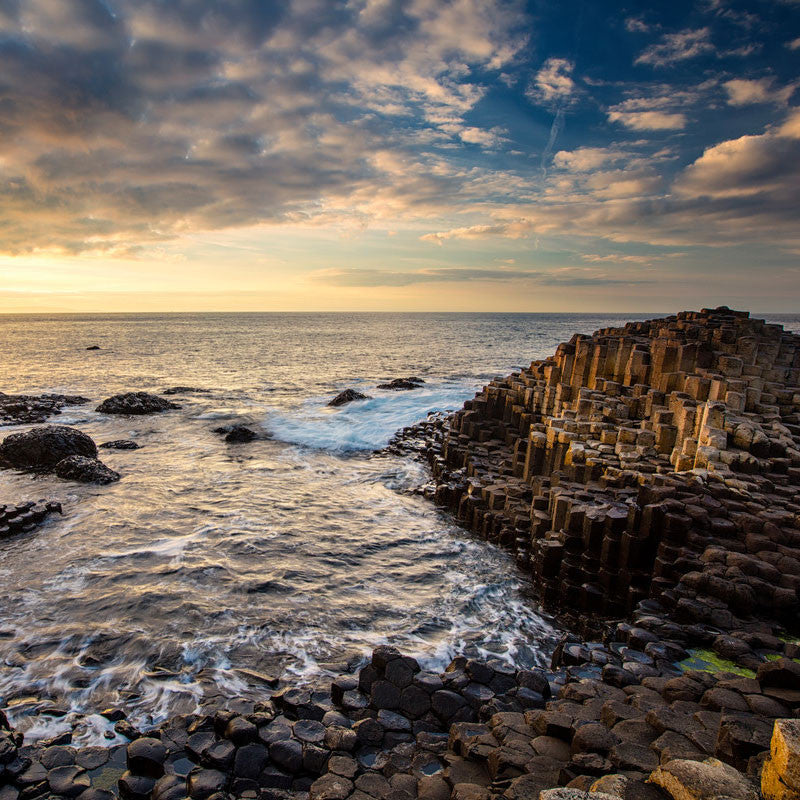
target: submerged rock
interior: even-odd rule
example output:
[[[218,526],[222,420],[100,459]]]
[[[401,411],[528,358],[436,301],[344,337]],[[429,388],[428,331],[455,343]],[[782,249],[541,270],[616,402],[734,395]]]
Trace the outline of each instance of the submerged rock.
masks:
[[[175,386],[163,390],[162,394],[169,396],[183,394],[208,394],[210,390],[201,388],[185,386]]]
[[[398,378],[386,383],[380,384],[376,388],[398,391],[403,390],[411,390],[419,388],[425,382],[421,379],[413,376],[406,378]]]
[[[51,471],[59,462],[70,456],[80,456],[92,459],[97,458],[97,448],[93,440],[81,431],[68,426],[48,425],[7,436],[0,445],[0,463],[13,469]]]
[[[115,440],[102,443],[97,447],[104,449],[131,450],[139,449],[141,447],[135,441],[123,439],[121,440]]]
[[[236,424],[228,426],[222,426],[214,429],[214,432],[224,436],[226,442],[231,443],[247,443],[259,438],[264,438],[259,434],[243,424]]]
[[[368,396],[353,389],[346,389],[333,398],[327,405],[333,407],[337,407],[358,400],[372,399]]]
[[[105,400],[96,408],[97,412],[109,414],[134,415],[144,415],[163,412],[169,410],[181,408],[179,405],[152,394],[144,392],[131,392],[113,396]]]
[[[96,351],[102,349],[97,345],[87,346],[86,349],[88,351]]]
[[[66,480],[73,480],[85,483],[107,484],[120,480],[120,475],[97,459],[78,455],[74,455],[61,460],[55,467],[54,471],[57,476]]]

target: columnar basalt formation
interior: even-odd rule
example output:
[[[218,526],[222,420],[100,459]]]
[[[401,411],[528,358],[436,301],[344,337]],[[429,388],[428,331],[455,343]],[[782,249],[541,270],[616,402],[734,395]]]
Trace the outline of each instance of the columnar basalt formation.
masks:
[[[756,620],[776,626],[796,624],[800,577],[800,336],[723,307],[605,329],[558,346],[556,354],[504,379],[495,379],[453,416],[444,430],[429,436],[427,451],[435,479],[434,500],[450,508],[468,528],[515,551],[519,565],[531,573],[546,608],[583,622],[628,616],[648,597],[680,622],[706,625],[726,633],[752,628]],[[740,645],[739,661],[754,665],[749,644]]]

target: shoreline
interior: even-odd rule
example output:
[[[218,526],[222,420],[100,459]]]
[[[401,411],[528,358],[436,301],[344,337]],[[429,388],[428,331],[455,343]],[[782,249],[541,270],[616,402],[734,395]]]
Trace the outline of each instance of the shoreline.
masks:
[[[500,795],[515,800],[561,785],[585,792],[602,779],[602,791],[627,800],[665,797],[647,779],[670,763],[716,756],[729,766],[712,767],[721,779],[726,768],[759,779],[776,719],[797,717],[800,706],[800,647],[784,626],[796,620],[800,587],[800,509],[793,501],[800,482],[800,338],[723,307],[575,337],[552,357],[490,385],[451,417],[408,428],[390,446],[421,454],[432,466],[433,484],[422,492],[476,534],[512,550],[521,569],[533,576],[543,606],[572,629],[556,648],[551,670],[511,670],[503,665],[458,658],[440,676],[425,672],[393,648],[378,648],[361,674],[333,680],[330,695],[287,687],[249,709],[206,717],[171,719],[144,737],[128,728],[127,774],[115,763],[122,798],[269,797],[308,792],[314,800],[414,800],[487,800]],[[0,800],[45,796],[104,797],[97,781],[105,768],[63,743],[24,748],[10,732],[1,745]],[[726,661],[717,673],[676,668],[701,648]]]

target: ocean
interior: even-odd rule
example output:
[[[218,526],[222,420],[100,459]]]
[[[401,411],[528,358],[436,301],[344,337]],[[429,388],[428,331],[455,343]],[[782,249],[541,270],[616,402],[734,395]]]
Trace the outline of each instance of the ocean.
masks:
[[[493,376],[506,374],[548,354],[573,335],[658,314],[295,314],[63,315],[0,315],[0,392],[32,394],[54,392],[86,395],[91,403],[66,409],[51,422],[76,426],[99,442],[130,437],[142,447],[134,451],[101,450],[101,459],[123,476],[119,484],[90,486],[6,471],[0,472],[0,503],[42,498],[60,500],[65,511],[32,532],[0,541],[0,705],[7,705],[12,722],[32,740],[73,729],[76,743],[120,742],[101,710],[124,705],[132,723],[145,728],[168,717],[262,696],[269,676],[313,686],[360,665],[377,643],[394,643],[430,668],[441,669],[457,654],[493,656],[526,666],[546,665],[560,632],[536,607],[527,581],[508,554],[458,528],[448,515],[410,490],[427,482],[426,465],[382,450],[397,429],[425,418],[430,411],[456,410]],[[174,397],[181,409],[143,418],[107,416],[93,410],[104,398],[123,391],[159,392],[178,384],[206,391]],[[212,429],[235,422],[258,427],[271,437],[245,444],[228,444]],[[412,375],[426,381],[419,390],[400,392],[376,389],[378,382]],[[372,398],[334,409],[326,403],[343,388],[356,388]],[[771,316],[771,320],[800,330],[800,316]],[[0,428],[3,437],[27,426]]]

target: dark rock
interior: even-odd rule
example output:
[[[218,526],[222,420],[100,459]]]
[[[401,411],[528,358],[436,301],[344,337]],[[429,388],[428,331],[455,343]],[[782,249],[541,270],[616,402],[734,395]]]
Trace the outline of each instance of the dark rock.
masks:
[[[359,721],[353,726],[353,730],[356,734],[358,741],[364,745],[379,746],[382,742],[385,730],[382,724],[375,719],[370,718],[366,718]]]
[[[463,697],[455,692],[444,689],[434,692],[431,698],[432,709],[437,716],[445,721],[451,719],[466,703]]]
[[[201,388],[185,386],[173,386],[175,387],[170,387],[162,391],[162,394],[168,396],[184,394],[208,394],[210,390]]]
[[[164,775],[164,765],[167,755],[167,749],[160,740],[150,737],[141,737],[130,743],[127,747],[127,765],[130,772],[135,774],[142,775],[156,779]]]
[[[150,800],[151,794],[156,782],[155,779],[140,775],[135,775],[129,772],[125,772],[120,778],[118,782],[119,794],[122,800]]]
[[[96,345],[92,345],[85,348],[88,351],[96,351],[101,349],[100,346]]]
[[[80,396],[45,394],[40,396],[24,395],[8,395],[0,392],[0,421],[9,424],[30,424],[41,423],[47,420],[50,416],[59,414],[61,409],[66,406],[87,404],[90,399]]]
[[[226,739],[222,739],[213,743],[204,752],[200,763],[210,768],[225,771],[229,769],[236,752],[236,748],[232,741]]]
[[[195,769],[190,772],[187,780],[189,796],[197,800],[207,800],[217,793],[224,791],[227,783],[227,778],[225,774],[216,770],[200,769]]]
[[[309,743],[318,743],[324,740],[326,731],[325,727],[321,722],[314,720],[301,720],[294,724],[293,732],[295,737],[301,741]]]
[[[347,389],[340,393],[326,405],[334,407],[338,407],[357,400],[371,399],[370,397],[353,389]]]
[[[141,447],[135,441],[131,440],[122,439],[120,440],[115,440],[102,443],[97,447],[104,449],[131,450],[139,449]]]
[[[258,729],[254,724],[242,716],[236,716],[227,723],[224,736],[229,739],[238,747],[242,746],[254,741],[258,736]]]
[[[43,766],[49,770],[62,766],[75,765],[77,752],[72,746],[52,746],[44,750],[41,755],[40,760]]]
[[[113,396],[103,401],[95,410],[100,413],[122,415],[146,415],[180,408],[179,405],[152,394],[144,392],[131,392]]]
[[[215,428],[213,432],[223,435],[226,442],[231,443],[247,443],[259,438],[259,434],[243,424],[234,424],[234,425]]]
[[[269,747],[269,755],[272,762],[281,769],[291,774],[295,774],[301,770],[303,754],[301,743],[294,739],[273,742]]]
[[[268,758],[267,748],[263,745],[259,744],[247,744],[237,749],[234,757],[233,774],[238,778],[257,779],[263,769],[266,765]]]
[[[331,773],[329,773],[314,782],[310,788],[309,793],[309,800],[345,800],[349,797],[353,790],[353,783],[348,778]]]
[[[0,463],[7,467],[24,470],[52,471],[60,461],[70,456],[79,456],[93,459],[97,458],[97,449],[93,440],[86,434],[74,428],[56,425],[46,425],[6,437],[0,445]]]
[[[67,480],[105,485],[120,480],[120,474],[108,467],[96,458],[89,458],[84,456],[74,455],[63,459],[56,464],[54,471],[57,477]]]
[[[411,390],[419,388],[424,382],[423,380],[413,377],[408,378],[398,378],[382,384],[378,384],[377,388],[397,391],[402,390]]]
[[[85,771],[78,767],[73,765],[54,767],[48,773],[48,783],[52,792],[55,794],[71,798],[77,797],[90,786],[90,782],[89,777]]]

